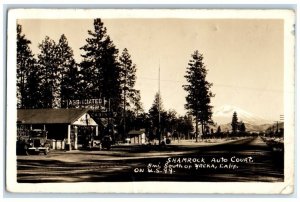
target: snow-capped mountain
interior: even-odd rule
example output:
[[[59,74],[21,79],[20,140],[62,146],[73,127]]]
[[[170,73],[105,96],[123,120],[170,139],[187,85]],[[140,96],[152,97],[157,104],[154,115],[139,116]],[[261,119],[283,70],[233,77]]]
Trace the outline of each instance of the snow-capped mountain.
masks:
[[[225,105],[215,110],[213,114],[213,120],[218,124],[224,124],[231,123],[233,114],[235,112],[237,113],[238,121],[242,121],[245,123],[255,125],[259,125],[272,123],[272,121],[268,120],[253,114],[242,109],[237,107],[228,105]]]

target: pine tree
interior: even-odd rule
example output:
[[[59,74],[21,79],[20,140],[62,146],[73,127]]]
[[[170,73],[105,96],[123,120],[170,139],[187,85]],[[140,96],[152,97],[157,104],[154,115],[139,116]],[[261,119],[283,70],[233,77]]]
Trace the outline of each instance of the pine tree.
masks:
[[[219,125],[217,129],[217,134],[220,135],[221,131],[221,127]]]
[[[233,114],[231,126],[232,126],[232,133],[235,134],[236,134],[236,133],[238,129],[238,119],[237,114],[235,111]]]
[[[27,100],[31,98],[32,94],[31,84],[28,84],[34,82],[31,77],[33,72],[35,71],[35,66],[36,62],[29,46],[32,42],[30,40],[26,39],[24,34],[22,34],[22,26],[18,24],[17,27],[17,107],[20,108],[29,108],[33,107],[30,105],[36,105],[33,103],[31,103],[31,100]],[[35,87],[37,87],[37,83],[35,83]]]
[[[198,135],[198,123],[200,123],[202,127],[202,134],[205,135],[205,130],[208,124],[212,123],[212,107],[210,103],[212,97],[215,97],[210,90],[212,83],[209,83],[206,79],[207,71],[205,66],[203,62],[203,55],[196,50],[192,55],[192,59],[189,61],[185,77],[187,79],[188,85],[183,85],[184,90],[186,90],[188,94],[186,97],[187,104],[186,102],[185,107],[195,117],[196,123],[196,142]]]
[[[59,76],[60,76],[61,84],[60,82],[61,89],[61,93],[60,97],[63,102],[63,107],[71,107],[73,106],[68,106],[68,100],[73,100],[78,98],[79,96],[79,87],[80,81],[78,67],[74,59],[73,51],[69,45],[66,37],[63,33],[60,38],[56,48],[57,48],[57,56],[59,60],[59,68],[58,68],[61,72]]]
[[[131,57],[129,54],[127,49],[125,48],[119,58],[120,70],[120,84],[121,84],[123,99],[122,97],[124,103],[126,103],[125,106],[131,106],[133,105],[135,96],[140,92],[137,92],[134,87],[136,82],[136,65],[132,63]]]
[[[123,134],[125,137],[126,125],[126,107],[129,107],[131,103],[132,104],[133,104],[135,93],[136,95],[136,89],[135,91],[134,87],[136,80],[136,65],[132,63],[131,57],[126,48],[125,48],[119,58],[120,70],[120,82],[122,90],[123,116]]]
[[[42,108],[43,106],[43,102],[41,99],[42,95],[41,90],[41,77],[39,69],[37,64],[33,65],[35,66],[31,66],[30,70],[29,70],[27,79],[26,98],[26,108]]]
[[[151,108],[149,110],[149,116],[153,127],[156,128],[156,134],[154,134],[154,136],[158,137],[160,141],[161,126],[162,118],[164,112],[163,107],[162,98],[161,100],[161,95],[158,93],[156,93],[155,96],[154,101]]]
[[[139,90],[135,90],[135,93],[133,97],[132,98],[132,102],[133,106],[132,107],[135,114],[135,117],[138,117],[140,113],[144,113],[144,110],[143,105],[141,101],[140,91]]]
[[[61,77],[60,60],[58,55],[57,46],[54,40],[50,39],[47,35],[40,45],[39,46],[41,52],[38,55],[38,59],[39,67],[42,79],[41,88],[42,98],[43,104],[43,108],[59,108],[60,106],[60,102],[61,90],[60,86],[61,82]]]
[[[83,59],[81,65],[81,69],[84,81],[85,89],[85,98],[101,98],[106,100],[110,100],[111,107],[114,111],[118,111],[121,101],[120,73],[119,65],[117,60],[118,54],[118,50],[114,45],[110,38],[107,34],[107,31],[101,19],[94,19],[94,31],[88,30],[89,38],[86,39],[86,44],[80,48],[86,52],[82,55]]]
[[[153,126],[158,127],[159,119],[159,113],[163,112],[164,111],[161,96],[159,93],[156,93],[155,96],[153,103],[150,109],[149,110],[149,114],[152,119],[153,123]]]
[[[246,127],[244,123],[242,122],[241,121],[240,128],[240,132],[244,133],[246,131]]]

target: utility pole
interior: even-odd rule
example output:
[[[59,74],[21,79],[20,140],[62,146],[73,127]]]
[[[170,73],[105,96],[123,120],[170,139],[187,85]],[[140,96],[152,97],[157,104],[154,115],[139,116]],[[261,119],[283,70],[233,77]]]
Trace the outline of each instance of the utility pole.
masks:
[[[108,127],[110,124],[110,110],[111,112],[110,105],[110,97],[108,100],[108,111],[107,115],[108,119]]]
[[[195,139],[196,137],[196,142],[198,142],[198,135],[199,131],[198,124],[198,112],[197,110],[196,117],[196,135]]]
[[[198,135],[199,131],[198,124],[199,115],[198,102],[198,91],[197,93],[198,89],[195,90],[196,100],[196,135],[195,139],[196,137],[196,142],[198,142]]]
[[[125,66],[125,70],[124,75],[125,73],[125,79],[123,89],[123,137],[126,138],[128,137],[125,137],[126,135],[126,93],[127,77],[127,73],[126,64]]]
[[[159,122],[158,126],[159,140],[159,144],[161,144],[161,122],[160,109],[161,111],[160,106],[161,99],[160,88],[160,62],[159,64],[158,79],[158,91],[159,95],[158,110],[158,124]]]
[[[124,94],[123,92],[124,99],[123,97],[124,101],[123,99],[123,106],[124,104],[123,109],[123,136],[125,139],[126,131],[125,133],[126,127],[126,120],[124,119],[126,119],[125,115],[126,111],[126,107],[125,92],[125,87],[124,90]]]

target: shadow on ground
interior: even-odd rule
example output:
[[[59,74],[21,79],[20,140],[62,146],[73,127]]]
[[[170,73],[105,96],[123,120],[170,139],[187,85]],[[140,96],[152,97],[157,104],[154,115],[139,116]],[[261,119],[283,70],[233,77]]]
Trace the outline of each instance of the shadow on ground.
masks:
[[[249,144],[250,140],[238,145],[234,143],[207,147],[197,147],[170,145],[163,147],[144,147],[138,146],[130,147],[115,147],[110,151],[98,153],[96,152],[88,152],[81,157],[78,161],[69,161],[45,158],[34,159],[18,159],[17,164],[17,179],[19,183],[72,182],[113,182],[136,181],[178,181],[219,182],[255,182],[259,181],[264,182],[282,182],[284,178],[283,171],[283,153],[274,153],[267,147],[258,146]],[[203,158],[210,162],[212,158],[224,158],[229,159],[234,156],[238,158],[246,158],[250,156],[255,160],[251,163],[236,163],[239,169],[217,169],[205,168],[197,169],[194,167],[189,169],[181,168],[172,169],[172,172],[164,172],[164,166],[169,159],[165,157],[159,157],[143,156],[147,153],[155,153],[159,154],[168,153],[168,156],[179,158]],[[155,169],[148,170],[149,164],[154,165],[158,165],[161,167],[157,173]],[[184,152],[181,154],[172,155],[172,152],[177,152],[179,151]],[[113,161],[104,157],[116,157]],[[134,172],[136,168],[144,172]],[[138,158],[123,158],[121,157],[140,157]],[[69,157],[66,152],[65,157]]]

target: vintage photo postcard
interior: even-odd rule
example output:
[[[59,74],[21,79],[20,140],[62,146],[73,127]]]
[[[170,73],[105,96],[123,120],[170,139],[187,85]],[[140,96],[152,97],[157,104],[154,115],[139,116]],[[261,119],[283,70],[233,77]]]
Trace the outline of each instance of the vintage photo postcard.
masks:
[[[294,189],[294,89],[294,33],[295,13],[291,10],[258,10],[144,9],[109,9],[95,10],[73,9],[11,9],[8,14],[7,51],[7,100],[6,185],[9,192],[54,193],[198,193],[261,194],[292,194]]]

